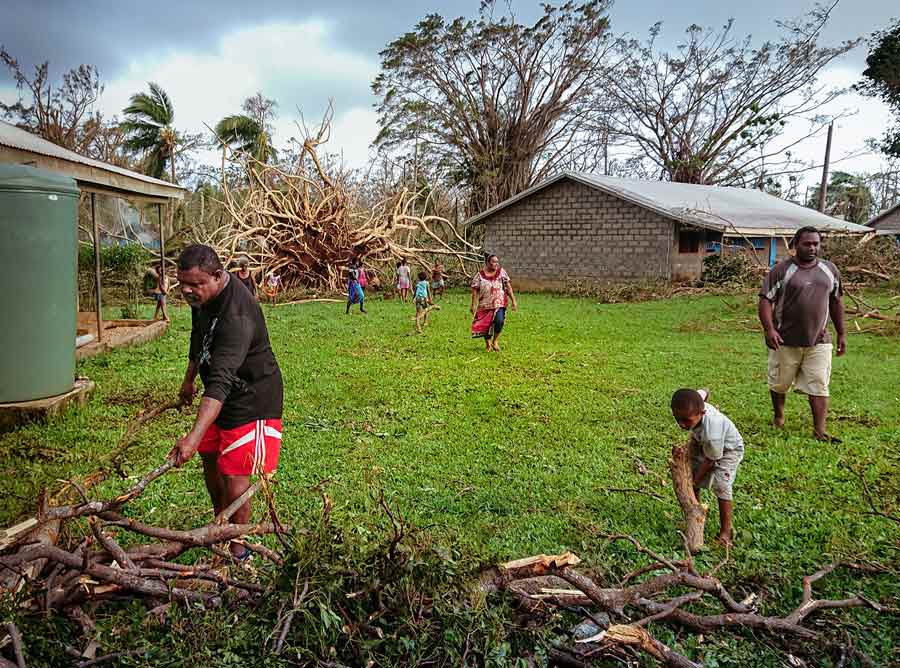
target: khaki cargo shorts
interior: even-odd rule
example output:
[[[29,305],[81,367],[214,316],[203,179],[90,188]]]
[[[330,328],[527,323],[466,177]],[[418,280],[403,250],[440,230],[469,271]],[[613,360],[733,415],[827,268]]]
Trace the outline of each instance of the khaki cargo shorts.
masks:
[[[733,500],[733,486],[738,467],[743,457],[742,453],[729,451],[720,459],[715,461],[714,467],[700,481],[697,486],[701,488],[709,488],[718,499],[729,501]],[[692,470],[696,471],[705,459],[701,448],[697,447],[692,457]]]
[[[777,351],[768,350],[768,383],[769,389],[780,394],[787,394],[793,386],[796,391],[807,395],[829,397],[829,385],[832,366],[832,355],[833,345],[829,343],[806,347],[780,346]]]

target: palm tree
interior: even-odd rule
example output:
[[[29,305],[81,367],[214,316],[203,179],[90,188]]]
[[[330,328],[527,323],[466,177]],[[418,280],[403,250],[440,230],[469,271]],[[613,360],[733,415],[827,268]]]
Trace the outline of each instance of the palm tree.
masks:
[[[124,145],[129,149],[144,154],[144,171],[150,176],[161,179],[168,165],[170,169],[171,181],[176,183],[175,166],[175,155],[179,140],[179,136],[173,125],[175,112],[172,102],[165,90],[155,83],[148,82],[150,93],[140,92],[130,97],[130,103],[123,111],[126,117],[121,126],[127,137]]]
[[[247,115],[239,114],[225,117],[215,126],[215,133],[225,144],[238,151],[248,154],[260,163],[265,163],[275,156],[275,150],[271,144],[271,139],[265,127],[256,120]]]

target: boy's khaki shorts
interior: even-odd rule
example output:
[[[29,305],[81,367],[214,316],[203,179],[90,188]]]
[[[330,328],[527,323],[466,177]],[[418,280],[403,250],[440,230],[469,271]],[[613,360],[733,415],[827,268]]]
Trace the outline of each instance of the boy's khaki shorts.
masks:
[[[787,394],[793,386],[797,392],[813,396],[829,397],[829,385],[832,366],[832,344],[828,343],[807,347],[780,346],[777,350],[768,350],[768,388],[778,394]]]
[[[701,488],[709,488],[718,499],[729,501],[733,500],[733,486],[738,467],[743,458],[742,454],[734,452],[728,452],[721,458],[715,461],[715,465],[700,481],[697,486]],[[692,471],[696,471],[705,459],[700,448],[696,448],[692,458]]]

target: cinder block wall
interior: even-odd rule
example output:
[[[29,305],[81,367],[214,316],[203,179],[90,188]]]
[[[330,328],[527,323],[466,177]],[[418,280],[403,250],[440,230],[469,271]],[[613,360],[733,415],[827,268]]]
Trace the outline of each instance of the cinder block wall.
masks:
[[[900,209],[896,209],[891,214],[886,216],[873,225],[872,226],[874,229],[885,230],[900,234]]]
[[[559,289],[572,279],[595,279],[610,281],[667,279],[678,253],[677,238],[673,233],[673,223],[667,218],[579,183],[565,179],[503,209],[485,220],[485,251],[498,254],[514,283],[522,289]],[[693,273],[703,255],[686,257],[684,270]]]

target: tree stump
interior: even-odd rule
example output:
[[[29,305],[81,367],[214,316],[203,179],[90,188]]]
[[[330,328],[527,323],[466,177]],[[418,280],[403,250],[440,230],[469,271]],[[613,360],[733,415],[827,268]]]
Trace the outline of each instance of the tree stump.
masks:
[[[705,525],[708,508],[705,504],[701,504],[694,492],[691,465],[691,450],[693,441],[689,440],[686,444],[673,446],[672,455],[669,465],[675,494],[681,507],[685,522],[685,541],[687,549],[693,554],[697,552],[703,547]]]

